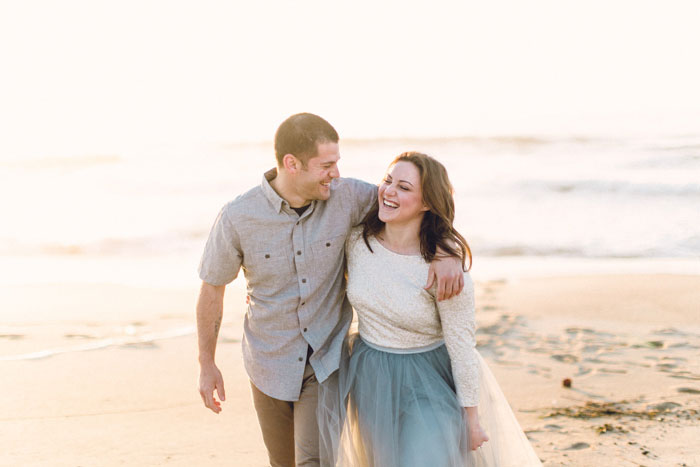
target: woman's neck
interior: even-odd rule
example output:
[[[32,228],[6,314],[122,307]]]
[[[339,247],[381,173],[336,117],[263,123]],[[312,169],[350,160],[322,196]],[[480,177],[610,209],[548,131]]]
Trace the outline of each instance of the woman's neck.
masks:
[[[420,245],[420,221],[406,224],[402,224],[398,225],[393,223],[389,223],[385,225],[382,231],[379,235],[379,239],[385,247],[397,253],[410,255],[421,254]]]

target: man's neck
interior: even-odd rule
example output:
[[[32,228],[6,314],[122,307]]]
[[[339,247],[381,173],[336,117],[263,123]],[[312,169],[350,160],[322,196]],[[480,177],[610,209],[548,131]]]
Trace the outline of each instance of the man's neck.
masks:
[[[277,176],[269,182],[271,187],[275,190],[276,193],[288,203],[291,208],[300,208],[309,204],[310,204],[311,200],[306,199],[298,194],[294,189],[291,181],[286,173],[278,168],[277,171]]]

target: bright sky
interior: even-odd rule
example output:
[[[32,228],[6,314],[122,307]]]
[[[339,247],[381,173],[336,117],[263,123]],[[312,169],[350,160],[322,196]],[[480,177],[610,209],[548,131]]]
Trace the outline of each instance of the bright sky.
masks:
[[[697,133],[700,128],[700,2],[693,0],[648,1],[632,0],[465,2],[294,1],[228,2],[195,1],[13,1],[0,2],[0,159],[24,155],[70,155],[95,152],[102,153],[140,142],[270,140],[278,124],[289,114],[308,110],[326,117],[346,137],[556,133],[574,134],[627,132]]]

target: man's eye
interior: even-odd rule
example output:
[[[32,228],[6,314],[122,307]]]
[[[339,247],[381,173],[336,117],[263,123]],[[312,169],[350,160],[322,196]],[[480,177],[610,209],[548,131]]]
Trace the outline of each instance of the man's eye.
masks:
[[[391,180],[387,179],[385,179],[383,180],[385,184],[390,184],[391,182]]]

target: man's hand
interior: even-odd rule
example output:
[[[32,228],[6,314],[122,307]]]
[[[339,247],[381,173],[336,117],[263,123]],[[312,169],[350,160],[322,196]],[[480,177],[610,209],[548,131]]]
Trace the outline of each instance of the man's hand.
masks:
[[[222,374],[214,363],[201,365],[199,383],[199,392],[205,406],[217,414],[221,412],[221,404],[214,396],[214,390],[216,390],[218,396],[221,401],[225,401],[225,393]]]
[[[464,286],[464,280],[461,259],[455,256],[451,256],[439,258],[436,256],[434,260],[430,263],[427,282],[424,288],[427,290],[431,288],[437,278],[437,300],[440,301],[449,299],[461,292]]]

